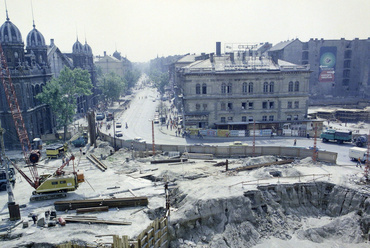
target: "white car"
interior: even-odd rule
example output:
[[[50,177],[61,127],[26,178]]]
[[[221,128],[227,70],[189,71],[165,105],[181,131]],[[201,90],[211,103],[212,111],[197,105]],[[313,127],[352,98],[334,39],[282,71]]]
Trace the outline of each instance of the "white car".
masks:
[[[122,137],[123,135],[121,131],[116,131],[115,136],[118,137]]]
[[[134,141],[141,143],[145,143],[146,141],[140,137],[136,137],[135,136]]]
[[[122,126],[123,125],[119,122],[116,123],[116,128],[121,128]]]

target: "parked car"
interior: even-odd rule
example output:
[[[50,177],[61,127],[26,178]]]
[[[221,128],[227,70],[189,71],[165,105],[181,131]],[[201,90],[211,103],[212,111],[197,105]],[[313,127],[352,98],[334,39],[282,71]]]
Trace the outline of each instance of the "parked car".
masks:
[[[123,125],[119,122],[116,123],[116,128],[121,128],[122,126]]]
[[[136,137],[135,136],[134,141],[141,143],[145,143],[146,141],[140,137]]]
[[[116,131],[115,136],[118,137],[122,137],[123,135],[121,131]]]
[[[107,119],[105,120],[110,121],[114,119],[113,113],[108,113],[107,115]]]
[[[229,144],[229,146],[248,146],[248,145],[243,143],[240,141],[234,141],[234,142]]]
[[[103,113],[97,113],[96,116],[96,120],[99,121],[104,120],[105,116],[105,114]]]

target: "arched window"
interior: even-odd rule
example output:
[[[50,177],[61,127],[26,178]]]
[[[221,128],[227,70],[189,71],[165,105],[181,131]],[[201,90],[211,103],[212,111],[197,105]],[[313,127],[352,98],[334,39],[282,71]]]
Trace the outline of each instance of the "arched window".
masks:
[[[207,86],[204,82],[204,84],[202,84],[202,94],[207,94]]]
[[[221,92],[222,94],[226,94],[226,84],[224,83],[222,83],[221,88]]]
[[[270,82],[269,88],[269,92],[272,93],[274,92],[274,82]]]
[[[268,82],[264,82],[263,89],[263,93],[268,93]]]
[[[289,92],[293,92],[293,82],[291,81],[290,80],[288,90]]]
[[[229,83],[227,86],[227,92],[228,94],[232,94],[232,83]]]
[[[242,90],[243,94],[246,94],[248,91],[248,85],[245,81],[242,86]]]
[[[299,82],[297,81],[295,82],[294,91],[297,92],[299,91]]]
[[[196,84],[196,94],[200,94],[200,84]]]
[[[248,93],[252,94],[253,92],[253,82],[250,82],[248,88]]]

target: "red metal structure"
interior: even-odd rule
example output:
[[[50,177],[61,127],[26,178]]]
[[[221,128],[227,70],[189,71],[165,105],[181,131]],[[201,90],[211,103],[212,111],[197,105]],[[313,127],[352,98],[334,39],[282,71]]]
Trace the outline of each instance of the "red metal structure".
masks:
[[[30,170],[31,178],[26,175],[20,168],[13,163],[13,165],[17,170],[26,180],[32,187],[36,189],[39,185],[39,177],[37,172],[36,163],[38,162],[40,155],[39,151],[31,151],[31,146],[28,135],[22,115],[18,102],[14,86],[11,79],[9,69],[7,65],[6,58],[3,52],[2,47],[0,43],[0,57],[1,55],[0,74],[1,80],[4,88],[5,94],[12,116],[19,139],[22,147],[24,158],[29,169]]]

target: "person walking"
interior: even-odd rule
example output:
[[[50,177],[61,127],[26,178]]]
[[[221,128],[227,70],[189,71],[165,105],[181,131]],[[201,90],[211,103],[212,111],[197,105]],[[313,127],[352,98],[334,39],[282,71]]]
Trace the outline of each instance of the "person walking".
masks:
[[[297,140],[295,138],[294,140],[294,146],[296,146],[296,144]]]
[[[360,156],[357,161],[356,167],[360,166],[361,169],[362,167],[361,160]]]

